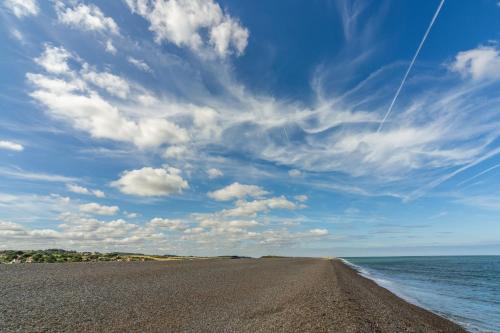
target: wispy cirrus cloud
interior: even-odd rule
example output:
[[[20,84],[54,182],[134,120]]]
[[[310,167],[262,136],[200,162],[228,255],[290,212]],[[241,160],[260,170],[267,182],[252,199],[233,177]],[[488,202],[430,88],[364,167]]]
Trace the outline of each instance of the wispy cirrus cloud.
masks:
[[[132,57],[129,56],[127,59],[128,62],[134,66],[142,71],[152,73],[152,70],[148,64],[143,60],[142,60]]]
[[[4,140],[0,140],[0,149],[15,151],[19,152],[24,150],[24,146],[18,143],[12,141]]]
[[[341,172],[347,177],[371,177],[372,191],[389,180],[401,180],[411,174],[419,174],[423,182],[437,175],[442,169],[462,166],[475,160],[488,151],[489,145],[495,137],[495,99],[472,103],[470,98],[496,83],[492,80],[476,85],[454,80],[451,72],[447,73],[448,89],[441,86],[442,76],[435,77],[427,73],[419,80],[426,80],[429,87],[438,87],[439,95],[433,90],[417,92],[401,100],[397,111],[382,133],[373,129],[380,122],[384,103],[390,95],[386,88],[375,88],[394,74],[395,67],[388,66],[370,75],[362,84],[329,99],[321,97],[309,107],[235,89],[239,85],[229,76],[219,76],[220,83],[226,89],[221,97],[192,96],[198,99],[196,104],[178,100],[174,101],[146,90],[138,84],[107,71],[102,73],[85,63],[80,69],[69,67],[67,60],[73,55],[63,49],[47,45],[45,52],[36,60],[47,70],[47,74],[27,74],[34,87],[32,97],[48,107],[47,112],[54,117],[66,120],[78,129],[89,132],[93,137],[134,143],[139,149],[153,149],[166,146],[165,157],[180,160],[194,158],[193,153],[211,145],[229,154],[242,151],[256,158],[287,166],[293,169],[316,172]],[[131,97],[125,103],[108,98],[106,94]],[[492,107],[477,118],[475,110]],[[280,134],[285,125],[288,130],[289,140]],[[461,110],[459,117],[453,110]]]
[[[60,175],[55,174],[41,173],[32,172],[25,170],[17,168],[0,168],[0,175],[8,177],[15,178],[32,181],[60,182],[74,182],[78,180],[77,178]]]
[[[52,213],[49,220],[44,208],[60,215],[62,207],[73,215],[71,229],[47,223],[58,244],[86,245],[73,231],[98,226],[104,237],[94,235],[86,240],[92,246],[118,246],[214,250],[297,246],[345,237],[346,242],[369,234],[330,235],[329,222],[340,228],[384,220],[363,212],[325,213],[318,201],[331,200],[337,206],[347,206],[359,200],[377,212],[376,202],[411,206],[410,202],[440,189],[463,172],[497,156],[500,99],[492,91],[498,90],[498,76],[487,68],[497,68],[498,46],[493,42],[466,49],[439,61],[415,62],[418,50],[410,63],[399,61],[384,63],[385,16],[393,6],[360,1],[337,1],[343,31],[338,31],[339,49],[329,50],[329,62],[321,63],[311,74],[310,97],[303,99],[252,86],[252,78],[237,68],[257,61],[255,53],[262,47],[257,28],[252,34],[255,21],[236,18],[233,11],[213,1],[152,0],[130,1],[111,5],[56,1],[50,28],[58,31],[39,39],[40,51],[29,50],[33,66],[27,66],[26,82],[30,97],[39,108],[40,124],[57,127],[57,152],[68,141],[77,154],[69,157],[68,174],[79,174],[79,166],[86,166],[82,179],[10,169],[0,170],[1,176],[38,182],[37,192],[49,191],[47,181],[65,183],[71,197],[70,202],[54,210],[56,200],[40,194],[26,199],[49,221],[58,220]],[[105,203],[96,202],[81,211],[83,195],[105,196],[91,184],[110,184]],[[29,142],[29,152],[5,154],[9,159],[44,149],[42,157],[51,149],[23,138],[22,142]],[[135,223],[90,217],[115,210]],[[117,237],[109,237],[114,225],[131,229]],[[160,204],[171,216],[149,214]],[[407,59],[407,54],[390,51],[392,59]],[[9,135],[13,128],[6,123],[1,127]],[[37,226],[23,226],[27,234]],[[64,38],[68,31],[77,42]],[[419,21],[424,30],[429,21]]]

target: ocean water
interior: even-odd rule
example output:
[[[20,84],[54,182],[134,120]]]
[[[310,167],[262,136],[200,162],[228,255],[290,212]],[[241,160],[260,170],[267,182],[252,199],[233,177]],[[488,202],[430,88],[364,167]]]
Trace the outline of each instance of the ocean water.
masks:
[[[408,301],[441,315],[458,323],[471,332],[500,332],[500,256],[433,256],[429,257],[388,257],[342,258],[361,272],[360,273]]]

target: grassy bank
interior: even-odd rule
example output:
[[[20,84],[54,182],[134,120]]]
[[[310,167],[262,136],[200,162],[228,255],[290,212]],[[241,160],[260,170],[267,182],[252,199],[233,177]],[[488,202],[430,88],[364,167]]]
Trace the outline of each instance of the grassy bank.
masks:
[[[171,255],[149,255],[133,253],[112,252],[108,253],[94,252],[81,252],[58,249],[48,249],[46,250],[8,250],[0,251],[0,263],[4,264],[25,263],[45,263],[68,262],[87,262],[110,261],[160,261],[173,260],[194,259],[198,257],[191,257]]]

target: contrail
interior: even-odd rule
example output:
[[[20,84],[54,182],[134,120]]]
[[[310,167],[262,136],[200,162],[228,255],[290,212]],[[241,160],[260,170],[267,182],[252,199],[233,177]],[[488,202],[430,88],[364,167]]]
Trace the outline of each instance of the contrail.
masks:
[[[479,177],[491,171],[500,167],[500,164],[497,164],[493,166],[471,177],[457,184],[457,186],[459,186]]]
[[[423,46],[432,27],[440,12],[445,0],[441,0],[441,1],[428,27],[417,49],[405,74],[387,111],[384,117],[377,130],[377,134],[381,130],[386,120],[389,116],[395,103],[397,99],[414,64],[418,56],[420,51]]]
[[[420,188],[412,192],[405,200],[410,201],[420,197],[427,191],[428,191],[460,173],[490,158],[500,154],[500,146],[499,148],[494,149],[485,155],[470,163],[440,178],[435,180]]]
[[[284,133],[287,140],[289,140],[289,138],[287,132],[286,127],[283,127]]]

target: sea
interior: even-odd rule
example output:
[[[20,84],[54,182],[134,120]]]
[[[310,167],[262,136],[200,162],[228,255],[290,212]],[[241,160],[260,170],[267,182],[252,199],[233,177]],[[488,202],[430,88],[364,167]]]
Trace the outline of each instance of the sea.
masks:
[[[359,271],[362,275],[373,280],[381,286],[410,302],[456,322],[470,332],[500,332],[500,256],[418,256],[413,257],[346,257],[342,259]]]

